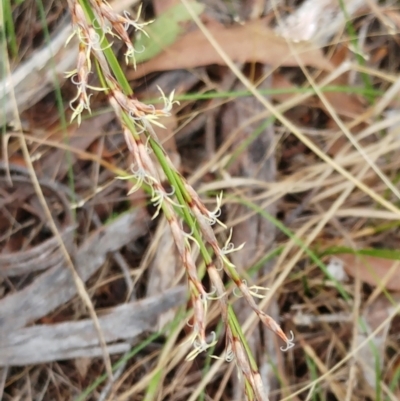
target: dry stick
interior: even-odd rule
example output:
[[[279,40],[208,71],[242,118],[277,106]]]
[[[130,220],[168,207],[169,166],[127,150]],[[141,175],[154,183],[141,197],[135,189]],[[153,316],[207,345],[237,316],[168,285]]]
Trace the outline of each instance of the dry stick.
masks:
[[[77,273],[70,256],[55,223],[42,191],[32,163],[26,141],[23,135],[19,135],[20,142],[24,159],[27,164],[29,173],[31,177],[33,186],[40,202],[43,208],[49,224],[54,236],[58,239],[61,251],[69,268],[79,295],[88,309],[90,315],[98,335],[108,376],[112,381],[112,368],[110,356],[107,352],[106,342],[102,333],[100,325],[93,305],[82,280]]]
[[[326,155],[291,122],[274,106],[261,95],[240,70],[236,67],[234,63],[229,57],[211,34],[207,28],[194,12],[188,0],[181,0],[187,9],[193,19],[205,36],[227,65],[235,74],[238,78],[246,87],[279,121],[302,142],[319,157],[347,179],[352,182],[361,190],[367,194],[373,199],[387,209],[392,211],[400,216],[400,210],[381,196],[377,194],[370,188],[358,180],[342,167],[333,159]]]

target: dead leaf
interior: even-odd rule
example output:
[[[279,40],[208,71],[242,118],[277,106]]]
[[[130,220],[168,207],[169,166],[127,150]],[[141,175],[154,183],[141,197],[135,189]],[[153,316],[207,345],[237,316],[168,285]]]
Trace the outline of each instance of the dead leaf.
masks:
[[[342,260],[344,263],[344,269],[349,276],[356,277],[358,274],[362,281],[373,286],[377,286],[383,284],[386,289],[394,291],[400,291],[400,262],[394,260],[371,256],[362,256],[351,254],[342,254],[340,255],[336,255],[338,259]]]
[[[348,93],[338,92],[325,92],[324,95],[331,105],[335,110],[337,114],[354,119],[365,111],[365,106],[357,95]],[[332,64],[338,67],[346,60],[349,58],[349,51],[347,47],[339,45],[330,60]],[[349,86],[350,80],[350,72],[346,72],[330,83],[331,86]],[[318,106],[325,109],[325,107],[320,99],[318,99]],[[325,76],[324,72],[321,77]]]
[[[227,27],[215,22],[208,25],[209,32],[224,50],[229,57],[236,62],[242,63],[249,62],[257,62],[274,66],[297,66],[298,62],[292,53],[287,40],[279,36],[267,27],[264,20],[249,21],[244,25],[238,25]],[[152,72],[204,66],[213,64],[226,65],[223,60],[200,30],[196,30],[188,33],[159,55],[148,61],[138,66],[137,70],[128,73],[128,79],[136,79],[144,76]],[[292,43],[292,47],[302,62],[306,65],[325,70],[331,70],[333,66],[323,55],[320,49],[308,43]]]

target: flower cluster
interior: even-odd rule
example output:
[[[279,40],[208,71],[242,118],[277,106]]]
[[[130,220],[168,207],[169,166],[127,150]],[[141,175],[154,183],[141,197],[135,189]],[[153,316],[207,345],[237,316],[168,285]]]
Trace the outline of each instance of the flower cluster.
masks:
[[[90,95],[88,89],[96,91],[107,91],[110,97],[110,101],[116,111],[120,115],[121,110],[125,111],[139,127],[147,126],[148,122],[157,125],[162,126],[158,121],[159,116],[169,116],[173,104],[178,103],[173,100],[173,92],[168,97],[159,89],[165,106],[158,110],[152,105],[146,105],[131,95],[126,95],[112,73],[104,53],[112,44],[107,41],[107,34],[124,42],[126,48],[125,57],[127,63],[131,62],[136,69],[135,53],[140,52],[140,50],[135,49],[128,34],[128,30],[131,26],[135,31],[141,31],[145,34],[144,27],[151,22],[139,23],[140,8],[136,19],[131,19],[129,13],[125,12],[123,17],[117,14],[107,2],[100,0],[90,0],[92,16],[87,15],[78,1],[68,0],[74,29],[68,41],[75,35],[79,41],[79,50],[77,68],[66,74],[77,87],[77,95],[70,101],[70,106],[73,111],[71,121],[76,120],[80,125],[82,112],[86,111],[91,112],[90,105]],[[97,87],[89,85],[89,76],[92,71],[92,56],[97,60],[108,87]]]

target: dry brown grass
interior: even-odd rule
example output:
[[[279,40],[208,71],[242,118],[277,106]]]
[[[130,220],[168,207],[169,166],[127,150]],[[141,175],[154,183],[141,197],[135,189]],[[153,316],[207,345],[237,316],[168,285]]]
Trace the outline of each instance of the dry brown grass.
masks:
[[[367,1],[363,7],[349,0],[347,4],[356,38],[340,24],[341,7],[327,8],[317,21],[318,34],[303,31],[333,68],[320,70],[297,57],[298,44],[285,44],[299,65],[257,65],[238,60],[211,33],[205,20],[193,13],[182,34],[198,29],[215,49],[223,64],[154,74],[132,82],[140,99],[154,99],[159,84],[167,94],[174,88],[181,99],[164,131],[158,132],[171,158],[212,210],[214,194],[224,191],[223,216],[226,226],[233,227],[234,243],[246,242],[245,248],[233,257],[239,271],[250,282],[270,288],[259,305],[280,323],[286,334],[293,330],[296,346],[284,354],[278,348],[283,345],[260,326],[257,318],[238,297],[227,279],[227,289],[272,400],[396,400],[400,398],[399,291],[395,279],[400,275],[398,247],[399,196],[399,44],[400,10],[390,2]],[[92,115],[79,126],[63,125],[62,109],[69,118],[68,101],[74,97],[74,87],[65,81],[60,92],[66,106],[57,110],[57,90],[37,99],[32,93],[43,93],[39,78],[29,93],[16,89],[14,100],[21,110],[3,131],[0,191],[2,212],[0,219],[0,399],[75,400],[107,370],[125,356],[113,374],[113,381],[99,383],[84,399],[103,400],[244,400],[242,384],[237,378],[235,363],[226,363],[222,331],[213,353],[223,359],[211,359],[205,352],[192,361],[184,361],[192,346],[184,340],[189,333],[185,296],[179,285],[185,282],[164,216],[151,221],[154,210],[144,192],[127,196],[128,184],[114,177],[123,175],[131,161],[121,132],[101,92],[92,98]],[[14,10],[17,43],[37,43],[15,55],[9,52],[11,70],[26,63],[44,41],[40,18],[34,18],[35,2],[28,0]],[[77,283],[86,283],[79,291],[56,256],[44,273],[40,271],[40,252],[34,269],[9,275],[6,271],[31,258],[36,248],[52,238],[51,227],[63,244]],[[271,27],[284,23],[287,14],[302,15],[296,1],[267,1],[266,18]],[[257,19],[257,1],[249,14],[246,5],[224,8],[223,2],[207,1],[207,18],[218,18],[228,25],[233,23],[226,11],[238,10],[238,16]],[[49,0],[45,4],[47,24],[51,31],[61,29],[65,10]],[[221,330],[219,306],[213,304],[207,314],[209,331]],[[53,62],[75,57],[72,48],[59,49]],[[230,93],[215,99],[204,99],[200,96],[211,91]],[[167,332],[152,340],[151,334],[173,320]],[[23,183],[21,187],[8,185],[7,171]],[[327,15],[335,30],[324,36]],[[118,315],[130,301],[132,315]],[[65,222],[68,204],[76,220]],[[227,233],[216,229],[219,241],[225,243]],[[299,35],[301,22],[285,35]],[[138,312],[143,302],[152,302],[143,315]],[[73,329],[78,341],[67,347]],[[94,340],[99,332],[103,334],[103,346]],[[162,1],[153,0],[154,10],[160,10]],[[342,91],[326,90],[326,86],[340,86]],[[66,239],[71,231],[75,232],[73,244]],[[65,339],[56,329],[66,327]],[[273,124],[259,128],[270,117]],[[115,1],[113,6],[119,10],[123,2]],[[116,335],[103,328],[118,328]],[[253,142],[245,142],[258,129]],[[147,338],[152,341],[136,352]],[[66,207],[56,196],[67,199]],[[356,58],[355,45],[363,59]],[[59,250],[49,246],[49,255]],[[144,8],[149,19],[153,10]],[[335,280],[326,276],[325,266]],[[97,331],[90,325],[98,320]],[[247,90],[247,98],[237,94]],[[354,256],[349,250],[364,252]],[[200,257],[193,249],[193,259]]]

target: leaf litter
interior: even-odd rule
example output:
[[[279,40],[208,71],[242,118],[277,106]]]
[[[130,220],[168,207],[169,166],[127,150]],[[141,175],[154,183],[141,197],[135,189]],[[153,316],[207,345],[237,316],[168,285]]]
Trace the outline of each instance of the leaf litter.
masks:
[[[212,209],[208,194],[223,189],[227,195],[223,216],[227,225],[234,225],[234,245],[246,242],[243,252],[236,255],[238,267],[261,284],[277,282],[291,264],[291,269],[277,290],[267,296],[266,308],[287,331],[294,331],[296,346],[286,354],[259,328],[248,333],[250,345],[259,360],[270,400],[293,399],[336,399],[373,400],[378,396],[395,400],[400,390],[395,380],[399,372],[398,261],[376,256],[335,253],[335,247],[378,250],[397,249],[398,226],[395,214],[384,211],[359,189],[353,189],[308,246],[313,254],[300,250],[299,240],[307,243],[312,231],[351,182],[322,162],[276,118],[263,125],[270,116],[252,97],[239,95],[244,90],[178,2],[155,2],[148,33],[160,39],[139,57],[144,57],[136,72],[126,70],[137,95],[143,100],[157,98],[155,88],[158,84],[167,94],[175,88],[182,104],[174,110],[166,130],[158,131],[181,172],[187,175]],[[15,80],[17,101],[21,112],[34,105],[34,118],[23,120],[31,156],[47,201],[60,219],[58,229],[94,302],[113,362],[148,334],[176,317],[176,307],[186,301],[179,293],[180,271],[173,245],[161,219],[151,221],[152,209],[146,206],[146,195],[127,198],[127,182],[113,179],[129,167],[126,148],[111,115],[96,107],[80,128],[69,127],[69,146],[62,146],[63,129],[54,108],[50,115],[44,97],[52,89],[48,53],[37,50],[20,62],[21,81]],[[269,97],[313,143],[329,154],[356,178],[366,160],[352,147],[298,68],[298,59],[313,73],[318,85],[328,79],[328,85],[346,89],[365,89],[357,94],[329,91],[325,97],[359,142],[365,152],[392,181],[397,183],[399,141],[393,117],[399,104],[397,95],[389,92],[399,67],[397,38],[390,33],[400,19],[398,10],[387,3],[344,1],[349,19],[335,1],[310,2],[272,1],[260,6],[257,1],[227,4],[212,0],[194,4],[211,34],[260,91],[278,90]],[[72,399],[98,378],[104,368],[96,334],[59,254],[57,244],[45,229],[46,223],[38,203],[26,197],[31,185],[26,168],[23,175],[27,178],[10,190],[5,177],[1,184],[2,229],[7,233],[0,252],[0,272],[9,256],[13,256],[9,274],[0,275],[0,349],[2,366],[22,366],[22,370],[4,368],[0,390],[0,398],[8,400],[33,394],[43,394],[42,399]],[[244,398],[232,369],[221,368],[212,375],[202,376],[202,366],[216,367],[219,361],[187,363],[181,347],[170,347],[169,359],[162,355],[164,345],[184,336],[184,329],[179,336],[164,337],[124,365],[114,381],[94,391],[91,399],[123,399],[133,387],[137,399],[151,393],[145,383],[163,370],[154,398],[177,401],[198,399],[201,394],[214,400]],[[282,229],[236,201],[238,197],[252,202],[287,225],[285,234],[275,234]],[[397,200],[373,172],[367,172],[361,179],[395,205]],[[319,267],[330,264],[324,252],[342,261],[346,276],[327,277]],[[362,72],[369,73],[374,90],[378,90],[377,105],[387,97],[389,106],[381,115],[364,86]],[[74,65],[73,44],[55,49],[57,71],[64,69],[62,62]],[[12,133],[8,149],[10,159],[25,168],[16,134]],[[352,24],[359,38],[360,54],[369,56],[360,64],[345,23]],[[253,315],[236,299],[235,306],[246,328]],[[155,304],[138,328],[138,315],[150,301]],[[42,57],[43,67],[30,76],[25,71]],[[213,308],[210,312],[210,329],[217,328],[219,317]],[[224,90],[230,96],[207,100],[197,95],[210,94],[221,95]],[[67,103],[71,90],[65,82],[61,89]],[[44,388],[37,377],[48,377],[53,377]],[[346,72],[329,79],[347,63]],[[215,353],[223,353],[223,344],[216,344]],[[71,223],[70,213],[77,213],[76,225]],[[46,125],[40,115],[48,117],[53,127]],[[178,18],[169,18],[173,6]],[[313,12],[301,17],[310,5]],[[160,26],[170,28],[165,36]],[[54,180],[56,188],[46,182]],[[295,41],[289,45],[285,37]]]

